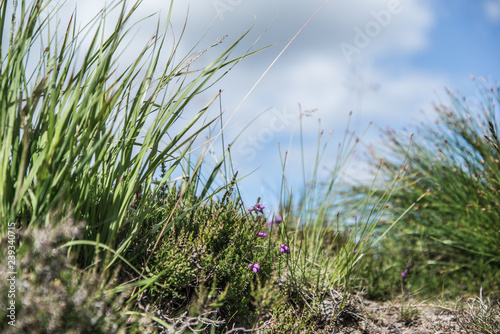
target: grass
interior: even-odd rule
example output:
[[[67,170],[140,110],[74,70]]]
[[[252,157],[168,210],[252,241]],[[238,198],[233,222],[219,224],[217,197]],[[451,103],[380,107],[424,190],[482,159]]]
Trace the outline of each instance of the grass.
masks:
[[[461,327],[466,329],[470,333],[486,333],[491,334],[500,332],[500,306],[498,300],[492,301],[488,298],[483,298],[482,293],[478,297],[470,298],[463,300],[457,305],[460,322]]]
[[[255,203],[242,203],[238,187],[238,172],[233,170],[228,147],[212,166],[205,157],[216,138],[208,138],[203,146],[194,143],[219,122],[207,113],[219,96],[218,90],[191,118],[185,112],[202,93],[212,93],[213,85],[235,65],[259,50],[233,56],[235,48],[245,40],[245,34],[224,49],[207,65],[199,67],[194,50],[205,45],[201,40],[186,56],[177,55],[182,38],[166,50],[172,3],[163,32],[159,28],[130,64],[123,65],[118,56],[140,1],[128,6],[117,0],[80,31],[74,18],[53,27],[58,8],[50,9],[50,1],[38,0],[28,6],[24,1],[0,4],[1,51],[0,94],[0,144],[0,204],[2,268],[11,273],[0,283],[1,297],[1,332],[58,333],[116,333],[173,332],[232,333],[252,330],[273,333],[328,332],[347,322],[357,322],[363,306],[356,292],[363,291],[371,298],[380,300],[417,295],[450,298],[484,289],[485,293],[455,311],[465,315],[461,326],[484,334],[497,330],[498,262],[498,189],[499,177],[497,123],[498,90],[483,88],[484,105],[478,117],[458,98],[451,95],[452,107],[439,106],[437,126],[421,125],[410,147],[408,139],[391,133],[388,138],[389,155],[373,176],[383,180],[346,193],[342,178],[359,140],[346,130],[333,167],[325,178],[319,174],[325,158],[332,155],[329,141],[319,129],[315,162],[309,172],[302,147],[303,187],[299,191],[289,187],[289,152],[281,151],[283,174],[278,211],[272,214],[257,198]],[[417,317],[410,303],[401,303],[400,313],[405,323]],[[118,13],[110,35],[103,31],[111,11]],[[91,45],[83,52],[81,46],[85,35]],[[400,276],[411,262],[411,275]],[[210,43],[207,48],[221,48],[224,43]],[[40,44],[41,56],[34,55],[35,46]],[[444,139],[434,146],[435,137]]]
[[[478,91],[481,96],[480,104],[472,104],[449,91],[450,105],[436,105],[436,121],[432,123],[423,123],[415,127],[414,142],[408,152],[406,136],[392,132],[386,133],[388,148],[386,155],[386,170],[394,172],[399,168],[397,161],[408,159],[408,171],[401,185],[393,194],[389,213],[396,216],[413,203],[417,203],[413,209],[407,213],[380,251],[386,252],[397,247],[404,252],[393,257],[390,264],[383,265],[388,275],[394,277],[395,271],[389,267],[400,268],[406,263],[414,263],[412,282],[423,289],[422,293],[430,295],[441,295],[452,298],[468,293],[477,293],[482,287],[485,294],[498,294],[498,270],[500,250],[498,234],[500,227],[498,186],[500,179],[497,120],[499,96],[497,86],[489,87],[484,84],[478,84]],[[390,284],[384,287],[381,279],[378,283],[372,281],[370,285],[381,292],[394,289]],[[383,261],[374,253],[374,262]]]

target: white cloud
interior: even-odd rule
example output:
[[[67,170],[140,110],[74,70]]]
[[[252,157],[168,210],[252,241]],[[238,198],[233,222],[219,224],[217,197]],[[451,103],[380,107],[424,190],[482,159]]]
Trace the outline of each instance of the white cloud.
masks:
[[[420,109],[432,112],[432,103],[443,88],[449,84],[449,80],[444,75],[433,72],[418,71],[407,68],[395,74],[373,65],[367,65],[356,72],[351,71],[344,63],[343,59],[310,54],[309,57],[301,58],[298,66],[280,71],[281,75],[271,75],[260,89],[274,95],[273,104],[265,107],[274,107],[248,128],[233,150],[234,160],[241,160],[240,171],[245,174],[262,165],[262,172],[258,172],[252,182],[262,182],[271,184],[275,187],[281,175],[280,161],[277,154],[277,141],[281,143],[283,151],[288,148],[289,136],[294,132],[295,140],[291,148],[290,163],[288,167],[291,176],[301,174],[301,158],[298,138],[297,103],[301,103],[304,109],[318,108],[313,117],[305,118],[303,125],[306,163],[310,165],[314,160],[317,149],[318,119],[321,118],[321,128],[325,131],[323,137],[327,137],[330,130],[334,129],[334,136],[330,144],[330,148],[324,158],[321,167],[334,168],[336,156],[336,148],[346,128],[349,111],[354,110],[350,131],[356,131],[357,136],[373,121],[372,129],[361,139],[366,143],[380,143],[378,128],[389,126],[397,129],[416,121],[421,117]],[[285,111],[293,115],[287,119],[286,127],[275,126],[276,114]],[[351,172],[355,170],[356,175],[369,179],[374,175],[364,169],[367,165],[361,162],[356,169],[349,168]],[[244,109],[242,116],[250,116],[244,112],[260,109],[255,101],[262,95],[257,95],[252,98],[251,107]],[[276,127],[278,131],[270,131],[272,127]]]
[[[483,10],[486,17],[491,21],[496,23],[500,22],[500,1],[487,1],[483,3]]]

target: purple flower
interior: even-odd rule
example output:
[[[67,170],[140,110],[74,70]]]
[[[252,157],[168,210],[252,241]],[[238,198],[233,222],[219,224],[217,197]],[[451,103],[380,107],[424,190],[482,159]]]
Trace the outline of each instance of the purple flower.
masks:
[[[290,254],[290,250],[289,247],[283,244],[281,244],[280,248],[280,252],[283,253]]]
[[[138,192],[136,193],[136,197],[139,201],[141,197],[141,196],[140,192]]]
[[[355,251],[354,249],[354,254],[358,253],[357,252],[357,248]]]
[[[258,202],[255,206],[255,210],[259,212],[263,212],[263,210],[265,207],[259,203]]]
[[[412,264],[408,264],[407,267],[407,269],[406,269],[402,272],[401,277],[404,278],[409,274],[409,270],[412,268]]]
[[[258,273],[260,271],[260,267],[258,263],[254,263],[256,264],[249,264],[249,268],[253,270],[254,273]]]
[[[263,212],[263,210],[265,207],[259,203],[256,203],[256,204],[248,209],[249,212],[255,211],[259,212]]]
[[[267,234],[262,232],[260,232],[256,234],[258,235],[256,236],[261,237],[267,237]]]
[[[405,278],[408,273],[407,269],[406,269],[401,273],[401,277],[404,278]]]

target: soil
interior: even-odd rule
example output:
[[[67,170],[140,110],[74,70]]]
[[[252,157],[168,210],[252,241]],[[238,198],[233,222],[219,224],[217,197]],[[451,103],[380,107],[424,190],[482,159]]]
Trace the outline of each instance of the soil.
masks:
[[[433,305],[420,302],[405,302],[406,310],[411,313],[406,320],[402,317],[401,308],[402,302],[395,303],[389,302],[381,303],[364,300],[360,300],[360,306],[356,307],[356,310],[350,311],[348,307],[339,317],[335,325],[323,333],[354,334],[363,334],[368,333],[379,334],[416,334],[439,333],[443,334],[448,333],[467,333],[461,330],[456,317],[452,309],[445,306]]]
[[[343,320],[341,315],[339,320],[335,326],[335,330],[330,333],[348,334],[347,333],[355,334],[376,333],[399,334],[450,333],[466,333],[465,331],[461,331],[454,313],[451,309],[441,306],[432,305],[421,303],[419,304],[405,303],[413,313],[408,320],[404,320],[401,315],[401,303],[379,303],[368,301],[362,301],[363,306],[360,312],[350,314],[347,318],[351,318],[350,322]]]
[[[312,333],[327,334],[425,334],[431,333],[438,334],[456,333],[461,334],[468,334],[465,330],[461,328],[457,314],[456,305],[437,304],[429,302],[423,302],[415,300],[406,301],[376,302],[367,300],[360,296],[350,296],[348,304],[342,307],[343,294],[338,291],[332,290],[324,299],[321,305],[321,315],[316,324],[314,332],[308,331],[300,331],[295,333],[306,334]],[[189,319],[183,317],[172,319],[156,314],[177,329],[180,329],[174,333],[181,333],[191,325],[199,325],[200,317]],[[273,330],[273,319],[271,314],[260,328],[249,329],[241,328],[234,328],[225,333],[279,333]],[[165,329],[159,333],[173,333]]]

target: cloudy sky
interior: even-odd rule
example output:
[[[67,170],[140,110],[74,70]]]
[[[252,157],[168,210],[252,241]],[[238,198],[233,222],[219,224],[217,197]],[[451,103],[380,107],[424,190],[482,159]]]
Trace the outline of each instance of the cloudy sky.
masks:
[[[233,159],[242,175],[255,171],[241,183],[245,201],[252,204],[259,195],[270,207],[276,204],[279,193],[281,169],[277,143],[291,153],[287,173],[291,184],[299,188],[301,171],[298,132],[300,111],[315,111],[303,119],[304,139],[308,161],[312,161],[316,147],[320,119],[325,138],[333,128],[334,135],[321,169],[333,168],[337,146],[346,127],[349,111],[353,112],[350,130],[360,134],[372,121],[373,124],[361,142],[379,145],[380,128],[392,127],[400,129],[422,118],[421,110],[432,111],[432,102],[447,101],[444,87],[459,90],[466,96],[473,96],[476,89],[469,76],[484,77],[489,83],[500,79],[500,0],[372,0],[332,1],[316,0],[179,0],[174,3],[172,31],[178,37],[187,16],[186,32],[179,52],[186,52],[209,30],[195,51],[208,47],[219,38],[227,35],[223,43],[200,59],[200,66],[228,46],[252,26],[251,31],[238,48],[240,55],[258,39],[254,48],[279,43],[241,62],[205,96],[199,99],[200,107],[222,88],[222,109],[227,120],[236,110],[226,133],[226,142],[242,133],[232,149]],[[168,13],[169,1],[144,0],[137,14],[138,18],[157,12],[157,16],[142,22],[137,26],[131,45],[141,44],[154,33],[158,18],[162,21]],[[64,5],[71,10],[76,5],[80,20],[88,18],[103,6],[103,1],[75,0]],[[324,3],[324,6],[260,81],[262,75],[292,38]],[[355,160],[350,170],[357,170],[364,164]],[[219,113],[218,104],[211,112]],[[256,88],[244,99],[258,81]]]

